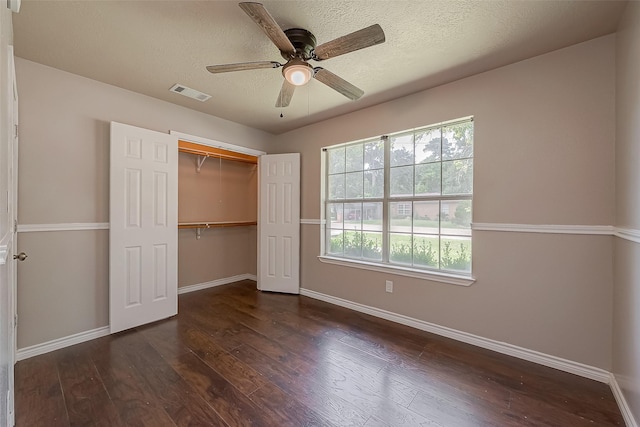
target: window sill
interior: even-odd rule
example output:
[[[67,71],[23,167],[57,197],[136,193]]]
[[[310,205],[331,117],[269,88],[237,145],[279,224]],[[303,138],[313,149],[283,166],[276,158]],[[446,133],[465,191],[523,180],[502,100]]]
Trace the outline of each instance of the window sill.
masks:
[[[437,272],[422,270],[394,265],[388,265],[356,260],[326,256],[317,256],[321,262],[331,264],[380,272],[439,282],[462,286],[470,286],[476,281],[471,275],[456,274]]]

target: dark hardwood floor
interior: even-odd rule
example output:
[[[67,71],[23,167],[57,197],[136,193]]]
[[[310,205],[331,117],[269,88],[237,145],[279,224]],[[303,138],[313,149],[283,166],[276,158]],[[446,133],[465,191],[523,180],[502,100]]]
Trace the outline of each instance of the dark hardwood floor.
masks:
[[[562,426],[624,426],[623,418],[607,385],[423,332],[304,297],[258,292],[254,282],[247,281],[179,296],[179,315],[170,319],[21,361],[16,366],[16,404],[17,426],[320,426]]]

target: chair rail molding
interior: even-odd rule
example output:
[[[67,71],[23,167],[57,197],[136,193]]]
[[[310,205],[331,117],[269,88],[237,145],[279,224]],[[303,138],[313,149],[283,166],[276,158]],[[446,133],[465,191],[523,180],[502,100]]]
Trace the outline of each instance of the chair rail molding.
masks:
[[[100,223],[65,223],[43,224],[19,224],[16,230],[20,233],[29,232],[43,232],[66,231],[102,230],[109,230],[110,226],[109,222],[102,222]]]

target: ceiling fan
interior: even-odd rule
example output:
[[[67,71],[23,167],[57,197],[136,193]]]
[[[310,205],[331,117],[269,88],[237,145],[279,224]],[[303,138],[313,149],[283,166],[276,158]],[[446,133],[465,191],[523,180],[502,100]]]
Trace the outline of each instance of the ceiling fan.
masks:
[[[254,22],[258,24],[279,50],[286,63],[282,64],[275,61],[264,61],[206,66],[207,70],[212,73],[218,73],[267,68],[282,68],[284,79],[282,87],[275,107],[285,107],[289,105],[296,87],[304,85],[314,78],[352,100],[357,100],[363,95],[364,91],[322,67],[311,67],[308,60],[321,61],[385,42],[385,35],[380,25],[375,24],[360,30],[316,46],[316,38],[311,32],[300,28],[292,28],[283,31],[273,18],[261,3],[249,2],[243,2],[238,4],[243,10]]]

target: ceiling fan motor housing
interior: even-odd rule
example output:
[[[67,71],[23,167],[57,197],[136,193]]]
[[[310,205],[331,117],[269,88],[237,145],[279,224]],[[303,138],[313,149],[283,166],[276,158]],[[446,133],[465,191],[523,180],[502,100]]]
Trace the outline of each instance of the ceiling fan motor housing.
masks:
[[[311,54],[316,46],[316,39],[314,35],[307,30],[298,28],[292,28],[284,31],[284,33],[291,42],[295,49],[295,56],[304,60],[311,59],[312,55]],[[291,55],[285,52],[281,52],[281,55],[287,60],[291,59]]]

